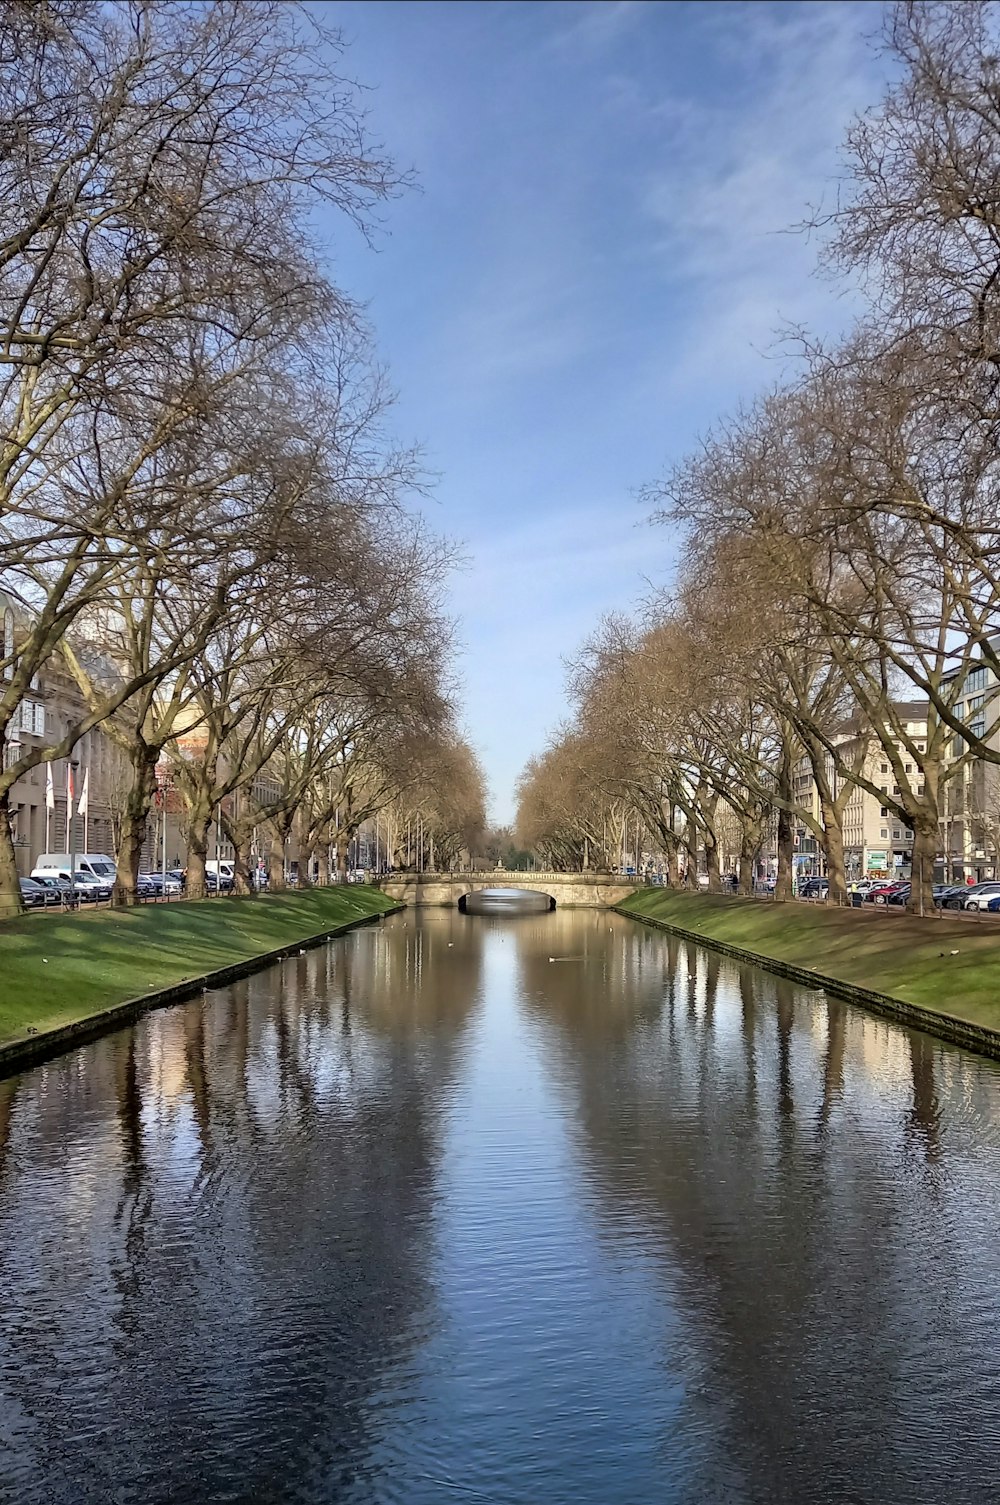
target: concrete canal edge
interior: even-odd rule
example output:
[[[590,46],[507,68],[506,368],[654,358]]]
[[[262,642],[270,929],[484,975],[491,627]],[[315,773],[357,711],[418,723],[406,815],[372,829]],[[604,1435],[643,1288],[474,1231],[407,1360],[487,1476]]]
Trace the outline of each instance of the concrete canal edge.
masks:
[[[250,975],[303,950],[313,949],[353,929],[373,924],[403,909],[405,905],[397,904],[386,910],[352,919],[309,936],[294,939],[277,948],[242,959],[215,970],[116,1004],[68,1024],[0,1046],[0,1078],[12,1075],[133,1022],[146,1013],[186,1001]]]
[[[1000,1061],[1000,1032],[945,1013],[939,1013],[885,994],[857,986],[826,975],[718,940],[700,930],[695,931],[615,905],[615,912],[649,927],[656,928],[693,943],[706,946],[739,961],[755,965],[813,990],[824,991],[855,1005],[983,1055]]]

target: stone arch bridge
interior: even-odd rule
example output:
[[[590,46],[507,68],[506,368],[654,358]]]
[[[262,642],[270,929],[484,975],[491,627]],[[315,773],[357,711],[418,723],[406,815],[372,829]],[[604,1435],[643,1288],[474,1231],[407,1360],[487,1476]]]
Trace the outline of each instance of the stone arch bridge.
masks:
[[[610,907],[645,885],[642,878],[592,871],[569,873],[518,872],[505,870],[477,873],[394,873],[381,880],[380,887],[388,897],[408,905],[456,905],[461,897],[482,889],[520,889],[549,895],[558,907]]]

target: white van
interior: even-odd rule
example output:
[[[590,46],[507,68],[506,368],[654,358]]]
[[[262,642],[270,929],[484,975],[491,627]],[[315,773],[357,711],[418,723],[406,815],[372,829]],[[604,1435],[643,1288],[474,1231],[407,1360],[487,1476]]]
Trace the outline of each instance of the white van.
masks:
[[[213,860],[205,862],[206,873],[216,876],[220,890],[232,889],[235,879],[235,863],[231,860]]]
[[[80,853],[46,853],[41,856],[31,874],[35,878],[48,876],[60,871],[68,873],[75,867],[76,873],[82,877],[92,878],[104,885],[113,885],[116,879],[116,867],[114,861],[104,854]]]

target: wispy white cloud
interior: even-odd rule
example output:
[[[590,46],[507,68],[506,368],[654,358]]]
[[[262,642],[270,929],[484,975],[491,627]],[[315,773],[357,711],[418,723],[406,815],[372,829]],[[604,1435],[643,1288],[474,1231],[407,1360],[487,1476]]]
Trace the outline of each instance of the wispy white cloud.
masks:
[[[649,119],[663,121],[664,149],[644,180],[643,209],[654,230],[646,249],[659,263],[662,277],[684,289],[686,314],[667,360],[655,363],[668,392],[689,389],[692,383],[718,382],[721,367],[730,387],[751,381],[766,382],[775,374],[765,363],[778,355],[777,333],[792,324],[837,325],[850,317],[851,294],[816,274],[817,243],[796,229],[819,200],[830,196],[845,126],[877,93],[877,66],[866,45],[863,21],[873,11],[850,3],[773,7],[764,5],[706,7],[701,13],[706,43],[738,82],[731,93],[722,96],[692,89],[687,95],[641,101],[619,88],[619,97],[625,107],[646,109]]]
[[[563,51],[603,49],[625,31],[633,29],[649,13],[650,7],[644,0],[585,0],[566,5],[565,0],[556,0],[543,8],[555,20],[543,45],[554,51]]]
[[[717,415],[779,376],[778,329],[797,322],[829,332],[850,317],[851,297],[814,274],[816,246],[788,231],[831,186],[846,121],[880,93],[880,64],[866,48],[882,7],[852,0],[693,4],[391,4],[368,0],[345,6],[354,36],[374,39],[372,75],[387,85],[373,104],[376,125],[406,162],[415,152],[425,192],[401,209],[397,232],[361,275],[401,395],[401,428],[425,438],[432,468],[442,474],[434,522],[465,540],[474,562],[453,582],[453,603],[462,621],[468,728],[484,754],[500,812],[507,815],[515,773],[565,711],[562,664],[603,611],[639,602],[670,564],[670,538],[645,527],[631,491],[689,448]]]

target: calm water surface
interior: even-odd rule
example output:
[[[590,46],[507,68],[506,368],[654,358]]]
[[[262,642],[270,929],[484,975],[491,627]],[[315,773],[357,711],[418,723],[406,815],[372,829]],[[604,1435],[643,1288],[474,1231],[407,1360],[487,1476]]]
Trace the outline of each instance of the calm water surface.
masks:
[[[895,1502],[961,1505],[1000,1500],[1000,1071],[992,1064],[615,917],[586,911],[484,919],[442,910],[393,918],[191,1005],[165,1012],[0,1087],[0,1499],[21,1502],[500,1502],[504,1505],[643,1505],[649,1502]]]

